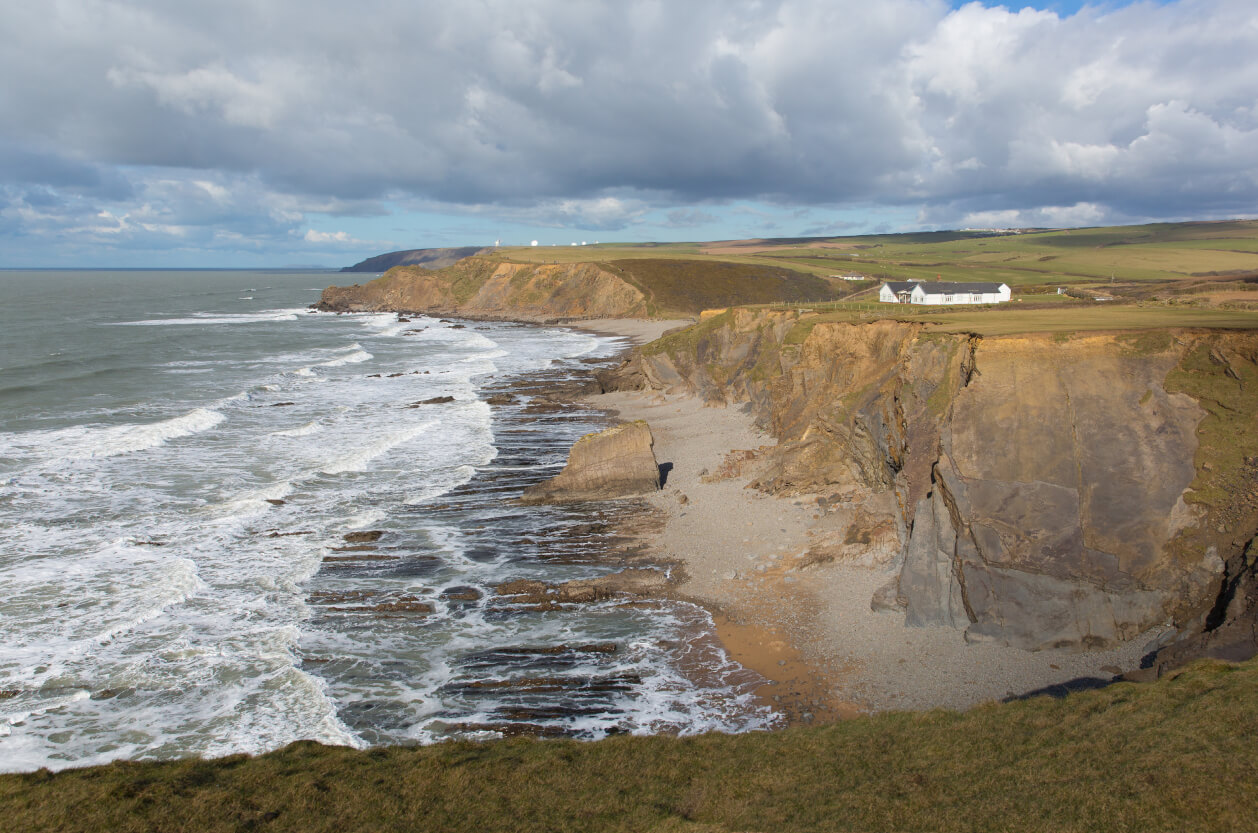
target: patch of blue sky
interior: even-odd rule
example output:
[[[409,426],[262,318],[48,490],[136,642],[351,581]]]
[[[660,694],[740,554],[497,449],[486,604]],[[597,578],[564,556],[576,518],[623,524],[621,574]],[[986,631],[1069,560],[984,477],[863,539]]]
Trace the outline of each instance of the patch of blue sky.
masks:
[[[1090,2],[1083,0],[1008,0],[1008,2],[996,2],[992,0],[951,0],[950,4],[952,8],[956,9],[974,2],[979,2],[988,7],[996,7],[1001,6],[1014,11],[1029,7],[1040,10],[1054,12],[1061,18],[1072,16],[1085,7],[1104,10],[1112,10],[1143,2],[1151,3],[1155,5],[1167,5],[1175,0],[1094,0]]]

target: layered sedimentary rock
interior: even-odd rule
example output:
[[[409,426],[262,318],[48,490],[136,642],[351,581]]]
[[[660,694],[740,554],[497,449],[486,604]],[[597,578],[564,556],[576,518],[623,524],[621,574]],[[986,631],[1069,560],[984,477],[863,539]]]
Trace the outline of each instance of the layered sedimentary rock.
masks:
[[[1166,617],[1175,601],[1172,594],[1200,595],[1223,567],[1216,558],[1181,564],[1166,546],[1193,517],[1182,498],[1195,476],[1196,429],[1205,412],[1187,395],[1167,393],[1162,383],[1179,358],[1177,349],[1138,354],[1126,352],[1107,335],[1055,343],[1046,338],[987,339],[978,352],[977,376],[955,396],[949,419],[942,427],[928,527],[915,525],[908,549],[934,558],[908,558],[900,582],[911,613],[927,624],[958,623],[968,616],[967,638],[990,639],[1025,647],[1102,646],[1129,639]],[[921,568],[931,575],[952,571],[945,606],[943,592],[917,593],[913,573]]]
[[[837,291],[832,280],[775,266],[680,258],[635,258],[620,260],[559,263],[511,262],[509,254],[482,253],[439,268],[398,267],[378,279],[361,286],[327,288],[317,306],[328,311],[391,311],[433,313],[474,318],[545,322],[581,318],[618,317],[696,317],[705,309],[733,305],[828,299]]]
[[[716,402],[748,404],[779,445],[764,457],[755,485],[776,494],[824,494],[827,508],[851,523],[834,541],[859,541],[868,529],[899,531],[899,557],[880,560],[893,578],[877,604],[902,606],[908,624],[957,626],[972,640],[991,640],[1032,649],[1102,647],[1132,638],[1148,628],[1171,620],[1189,634],[1227,620],[1225,595],[1247,597],[1245,545],[1258,529],[1258,461],[1225,436],[1247,437],[1257,430],[1258,336],[1215,332],[989,337],[924,332],[918,325],[886,321],[863,324],[817,322],[790,312],[734,310],[645,349],[603,385],[684,389]]]
[[[648,568],[630,568],[609,575],[550,584],[536,580],[517,580],[498,585],[494,590],[499,596],[508,597],[513,602],[550,608],[557,604],[584,603],[598,601],[620,595],[641,596],[659,595],[668,588],[668,575],[661,571]]]
[[[646,421],[634,421],[584,436],[573,445],[565,468],[555,477],[526,489],[521,499],[524,503],[551,503],[608,499],[657,491],[661,488],[660,471],[653,450],[653,438]]]
[[[482,256],[469,257],[437,272],[419,267],[396,267],[380,278],[361,286],[331,287],[324,290],[317,308],[329,311],[396,311],[458,316],[481,319],[502,319],[543,322],[565,319],[644,316],[647,307],[642,292],[611,271],[592,263],[550,264],[514,264]]]

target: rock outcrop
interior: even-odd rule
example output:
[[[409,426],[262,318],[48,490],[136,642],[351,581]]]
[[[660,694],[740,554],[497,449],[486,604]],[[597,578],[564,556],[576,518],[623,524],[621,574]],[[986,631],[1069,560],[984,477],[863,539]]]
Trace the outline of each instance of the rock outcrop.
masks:
[[[438,268],[436,260],[424,263],[425,268],[398,265],[376,280],[360,286],[327,288],[316,307],[328,311],[392,311],[538,322],[611,317],[692,317],[709,308],[732,305],[827,299],[835,294],[834,282],[814,275],[770,265],[735,263],[704,259],[633,258],[622,260],[552,263],[514,262],[509,255],[483,252]]]
[[[733,309],[645,348],[603,384],[686,390],[716,404],[747,404],[779,444],[764,457],[755,485],[774,494],[817,494],[886,537],[889,523],[898,531],[900,554],[886,566],[892,579],[875,606],[903,608],[907,623],[963,628],[968,638],[1032,648],[1086,649],[1114,645],[1169,620],[1187,634],[1241,620],[1222,613],[1255,582],[1240,579],[1254,571],[1242,553],[1258,528],[1258,458],[1252,437],[1258,430],[1258,335],[1213,332],[1000,336],[935,333],[905,322],[837,323],[789,311]],[[843,540],[861,540],[853,526]]]
[[[1198,598],[1207,590],[1223,565],[1206,557],[1182,564],[1166,546],[1194,517],[1182,498],[1195,476],[1196,430],[1205,413],[1189,396],[1167,393],[1162,383],[1180,356],[1174,348],[1138,354],[1126,351],[1110,336],[1094,336],[1057,343],[1043,337],[988,339],[978,352],[977,375],[954,399],[949,420],[942,426],[932,494],[919,505],[915,517],[928,510],[931,522],[914,526],[908,549],[922,558],[907,558],[901,584],[910,612],[926,624],[966,623],[967,639],[990,639],[1027,648],[1106,646],[1132,638],[1167,616],[1180,597]],[[921,594],[916,571],[932,577],[951,572],[949,588]]]
[[[653,451],[653,438],[646,422],[640,420],[622,424],[584,436],[573,445],[565,468],[555,477],[526,489],[521,499],[522,503],[554,503],[609,499],[658,491],[661,487],[660,470]]]
[[[592,263],[540,264],[509,263],[485,256],[473,256],[438,271],[417,267],[396,267],[378,279],[361,286],[327,287],[316,307],[326,311],[390,311],[458,316],[468,318],[547,322],[565,319],[644,316],[647,312],[645,295],[617,274]]]
[[[558,604],[588,603],[624,595],[633,596],[657,596],[665,592],[669,585],[669,576],[661,571],[648,568],[629,568],[615,573],[594,578],[572,580],[555,584],[550,584],[536,580],[523,579],[500,584],[494,589],[497,595],[508,599],[515,604],[524,604],[540,609],[551,609]]]

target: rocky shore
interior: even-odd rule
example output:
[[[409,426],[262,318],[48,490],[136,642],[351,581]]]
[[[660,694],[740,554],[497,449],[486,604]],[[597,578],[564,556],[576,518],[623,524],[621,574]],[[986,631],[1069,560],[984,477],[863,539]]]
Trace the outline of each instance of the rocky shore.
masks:
[[[604,389],[627,388],[589,401],[650,425],[658,460],[670,470],[666,489],[649,500],[666,519],[647,551],[679,565],[672,591],[711,608],[733,658],[773,680],[760,694],[798,719],[819,719],[858,710],[967,708],[983,701],[1101,686],[1121,676],[1142,679],[1182,653],[1224,577],[1236,585],[1225,626],[1205,642],[1222,651],[1241,647],[1247,582],[1243,552],[1252,518],[1251,488],[1230,489],[1223,502],[1185,506],[1184,498],[1218,472],[1207,462],[1194,482],[1194,449],[1215,428],[1196,402],[1212,403],[1213,389],[1186,396],[1187,381],[1248,378],[1250,342],[1209,334],[1104,336],[1078,339],[1006,338],[979,345],[964,336],[919,337],[913,327],[895,324],[816,328],[800,346],[788,349],[793,314],[741,311],[648,347],[603,381]],[[1075,510],[1045,496],[1074,496]],[[1209,539],[1186,549],[1199,528]],[[1188,364],[1204,351],[1209,359],[1202,367]]]
[[[1198,441],[1212,443],[1205,396],[1189,385],[1250,376],[1250,342],[1217,335],[1000,338],[983,344],[964,335],[925,336],[906,324],[818,325],[798,339],[792,312],[735,310],[662,340],[653,340],[684,323],[606,318],[569,323],[644,345],[618,368],[597,370],[598,381],[549,392],[529,406],[563,408],[572,401],[617,415],[622,425],[576,442],[563,473],[529,487],[521,503],[565,504],[571,513],[626,494],[651,511],[617,512],[612,525],[638,545],[606,556],[622,570],[593,580],[504,582],[495,593],[504,606],[539,611],[617,599],[630,606],[667,598],[694,601],[709,610],[729,657],[765,678],[758,698],[793,722],[822,722],[866,711],[970,707],[986,701],[1089,688],[1157,672],[1157,652],[1199,624],[1222,581],[1235,587],[1229,622],[1248,596],[1243,551],[1254,505],[1243,488],[1224,503],[1185,505],[1184,496],[1210,485],[1214,468],[1193,463]],[[1205,529],[1208,548],[1170,544]],[[1206,365],[1190,365],[1204,351]]]
[[[750,407],[715,404],[691,393],[650,390],[597,393],[582,398],[585,405],[610,412],[654,452],[652,462],[668,472],[661,490],[653,483],[628,490],[652,509],[652,523],[643,524],[641,515],[621,517],[636,529],[619,529],[639,541],[632,560],[609,554],[628,568],[596,580],[560,583],[512,582],[495,588],[506,603],[540,610],[605,599],[681,598],[708,608],[728,656],[764,679],[757,697],[792,723],[824,722],[861,713],[894,709],[963,708],[1038,691],[1096,686],[1137,668],[1155,631],[1113,650],[1084,653],[1038,652],[992,644],[970,645],[955,627],[908,627],[901,609],[874,610],[869,602],[894,575],[901,533],[872,513],[859,517],[860,534],[851,535],[852,508],[817,493],[777,498],[756,487],[776,442],[755,426]],[[641,344],[682,323],[605,319],[575,324]],[[612,497],[589,489],[583,479],[563,496],[563,475],[529,489],[536,501],[563,503]],[[598,457],[617,458],[620,444],[614,440],[592,456],[583,452],[600,433],[576,444],[567,470],[599,469]],[[668,574],[642,565],[673,566]]]
[[[793,720],[809,722],[890,709],[968,708],[983,702],[1022,696],[1036,691],[1097,686],[1138,667],[1156,630],[1111,650],[1091,652],[1031,651],[997,644],[968,644],[961,630],[943,626],[909,627],[901,610],[872,610],[871,598],[893,575],[886,531],[870,530],[869,540],[824,546],[842,526],[843,512],[812,496],[774,497],[747,487],[755,478],[755,465],[738,470],[739,452],[772,445],[773,440],[755,429],[751,415],[736,407],[708,407],[694,396],[620,391],[591,398],[592,405],[617,411],[622,419],[642,419],[651,425],[660,462],[671,465],[667,489],[647,499],[665,519],[661,530],[650,535],[648,553],[679,565],[683,579],[670,590],[712,609],[722,641],[734,659],[770,680],[758,694]]]

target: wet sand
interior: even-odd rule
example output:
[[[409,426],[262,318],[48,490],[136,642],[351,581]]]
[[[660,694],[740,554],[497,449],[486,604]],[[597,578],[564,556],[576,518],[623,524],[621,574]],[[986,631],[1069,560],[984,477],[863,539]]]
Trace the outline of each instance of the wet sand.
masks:
[[[625,337],[635,345],[642,344],[655,340],[670,331],[690,325],[692,321],[688,319],[586,319],[568,322],[564,325],[604,335],[609,335]]]
[[[648,499],[664,518],[661,531],[647,541],[652,556],[678,564],[683,577],[677,592],[711,609],[722,642],[732,657],[770,680],[758,694],[794,722],[821,722],[858,713],[897,709],[966,708],[1084,679],[1098,683],[1137,666],[1155,632],[1150,632],[1115,650],[1088,653],[1036,652],[988,644],[967,644],[961,631],[946,627],[908,628],[900,611],[874,612],[869,605],[874,592],[896,574],[892,565],[869,566],[847,563],[808,564],[804,554],[826,525],[813,496],[777,498],[747,487],[752,471],[710,483],[730,450],[755,449],[775,442],[755,429],[751,415],[738,407],[707,407],[695,397],[647,392],[621,392],[592,397],[591,405],[615,411],[622,420],[645,419],[651,427],[660,464],[671,464],[664,489]]]

